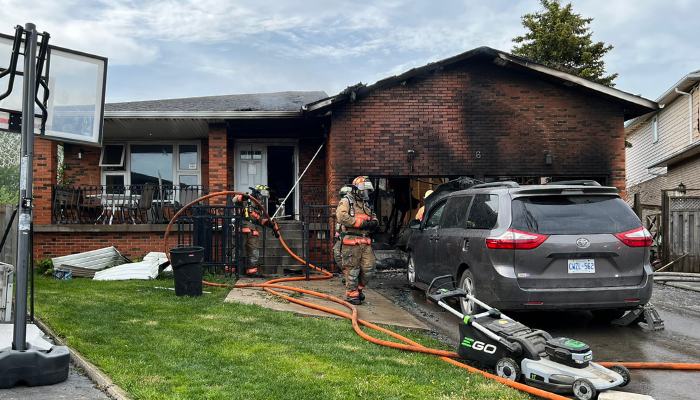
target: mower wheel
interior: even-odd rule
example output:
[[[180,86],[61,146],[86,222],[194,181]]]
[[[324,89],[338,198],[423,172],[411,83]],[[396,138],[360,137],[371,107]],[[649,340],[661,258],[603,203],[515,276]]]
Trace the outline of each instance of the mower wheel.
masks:
[[[459,287],[472,296],[476,297],[475,290],[475,280],[472,271],[469,269],[465,269],[462,273],[459,282]],[[482,308],[472,301],[467,299],[466,297],[459,298],[459,301],[461,310],[463,315],[470,315],[477,314]]]
[[[619,385],[619,387],[623,387],[629,384],[631,380],[631,376],[630,372],[627,367],[626,367],[622,365],[614,365],[609,369],[621,375],[623,379],[623,383]]]
[[[414,258],[411,252],[408,256],[407,267],[407,280],[408,286],[412,288],[415,287],[416,279],[416,272]]]
[[[574,381],[572,387],[574,396],[579,400],[592,400],[597,398],[597,391],[595,387],[591,381],[585,378],[581,378]]]
[[[521,370],[516,361],[510,358],[501,358],[496,365],[496,372],[499,377],[515,382],[519,381],[521,374]]]

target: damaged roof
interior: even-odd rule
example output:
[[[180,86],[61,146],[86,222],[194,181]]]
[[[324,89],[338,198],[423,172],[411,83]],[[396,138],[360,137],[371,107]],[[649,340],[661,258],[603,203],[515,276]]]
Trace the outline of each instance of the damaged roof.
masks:
[[[371,85],[359,84],[349,87],[337,95],[318,100],[305,106],[305,110],[310,113],[325,114],[334,105],[353,101],[359,96],[375,91],[404,83],[412,78],[430,73],[446,66],[470,59],[488,61],[499,67],[512,69],[533,75],[548,81],[561,84],[569,88],[607,99],[607,100],[623,105],[625,121],[659,109],[658,103],[623,91],[590,81],[580,77],[545,66],[524,58],[500,51],[489,47],[483,46],[449,58],[412,69],[399,75],[386,78]]]
[[[189,117],[203,116],[207,114],[213,114],[219,117],[226,117],[217,113],[255,113],[294,112],[299,113],[303,105],[319,100],[328,96],[324,91],[288,91],[284,92],[196,97],[172,99],[111,103],[105,103],[105,117],[122,117],[137,116],[142,117],[151,115]]]

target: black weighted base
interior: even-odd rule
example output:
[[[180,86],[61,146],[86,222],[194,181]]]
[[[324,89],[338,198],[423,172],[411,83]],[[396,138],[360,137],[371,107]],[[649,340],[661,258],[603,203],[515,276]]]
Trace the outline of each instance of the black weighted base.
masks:
[[[47,352],[34,350],[34,349],[20,351],[14,350],[4,351],[0,351],[0,388],[4,389],[12,387],[19,383],[23,383],[29,386],[40,386],[49,385],[65,381],[68,377],[69,372],[70,354],[68,347],[64,346],[54,346]]]

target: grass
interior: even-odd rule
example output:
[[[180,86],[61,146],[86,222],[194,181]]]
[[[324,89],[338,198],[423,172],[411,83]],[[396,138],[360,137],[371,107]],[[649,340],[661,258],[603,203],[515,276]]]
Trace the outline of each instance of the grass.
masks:
[[[173,291],[155,287],[173,287],[172,280],[104,282],[81,279],[63,281],[38,276],[35,280],[36,292],[36,312],[68,345],[81,353],[102,370],[134,399],[494,399],[527,399],[531,397],[475,374],[471,374],[432,356],[392,349],[367,342],[354,333],[349,320],[300,317],[255,306],[222,302],[229,289],[210,287],[204,289],[213,293],[197,297],[176,297]],[[400,333],[429,347],[453,350],[419,333],[396,330]],[[372,333],[377,337],[390,340],[387,335]]]

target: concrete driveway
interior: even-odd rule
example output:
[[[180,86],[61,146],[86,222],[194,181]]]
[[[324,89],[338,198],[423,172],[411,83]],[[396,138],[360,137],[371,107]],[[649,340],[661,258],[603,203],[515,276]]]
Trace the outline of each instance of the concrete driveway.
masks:
[[[681,362],[700,363],[700,293],[692,291],[655,284],[652,300],[665,324],[665,331],[647,331],[638,326],[618,327],[595,320],[589,312],[549,312],[507,313],[513,318],[532,328],[544,329],[554,336],[570,337],[587,343],[593,351],[594,361],[627,362]],[[456,347],[460,339],[457,327],[459,319],[428,301],[422,290],[408,289],[404,271],[392,273],[380,273],[372,286],[414,316],[428,325],[436,338]],[[631,370],[632,384],[616,390],[649,395],[656,399],[696,399],[700,397],[700,371]]]

